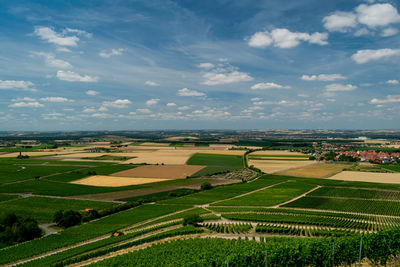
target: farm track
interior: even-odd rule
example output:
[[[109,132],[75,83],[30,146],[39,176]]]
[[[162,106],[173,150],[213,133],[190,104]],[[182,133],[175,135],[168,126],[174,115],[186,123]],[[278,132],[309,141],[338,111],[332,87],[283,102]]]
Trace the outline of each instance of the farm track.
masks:
[[[316,190],[322,187],[320,186],[319,185],[314,188],[294,198],[285,202],[279,204],[271,207],[272,208],[280,208],[282,206],[297,200]]]
[[[13,263],[10,263],[3,266],[15,266],[35,260],[50,256],[64,251],[85,245],[99,241],[110,237],[110,233],[105,235],[99,236],[95,238],[84,241],[68,246],[57,249],[41,254],[37,255],[33,257],[17,261]],[[193,209],[195,208],[193,207],[188,209],[182,210],[165,215],[154,218],[137,223],[127,227],[125,227],[119,230],[120,231],[124,232],[128,230],[147,223],[173,215]]]

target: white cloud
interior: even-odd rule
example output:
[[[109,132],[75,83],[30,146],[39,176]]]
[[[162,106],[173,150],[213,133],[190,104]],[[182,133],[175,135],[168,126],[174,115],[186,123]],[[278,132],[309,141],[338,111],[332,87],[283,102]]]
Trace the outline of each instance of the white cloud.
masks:
[[[77,42],[79,41],[79,38],[75,36],[64,36],[64,34],[61,34],[57,33],[52,29],[48,27],[44,27],[38,26],[36,28],[35,26],[34,34],[41,38],[42,39],[54,44],[62,46],[77,46]]]
[[[345,32],[349,30],[349,28],[353,28],[357,26],[356,16],[354,13],[350,12],[341,12],[339,11],[323,18],[324,27],[328,30],[330,31]]]
[[[227,84],[241,82],[250,81],[254,79],[246,73],[233,70],[235,71],[230,72],[226,72],[222,73],[218,72],[209,72],[204,74],[203,77],[206,80],[201,84],[210,85],[214,85]]]
[[[379,99],[375,98],[370,101],[371,104],[378,104],[395,103],[400,103],[400,95],[389,95],[385,98],[387,99]]]
[[[31,54],[43,57],[45,60],[46,65],[53,67],[60,68],[72,68],[72,66],[69,62],[59,59],[55,58],[55,56],[54,55],[50,53],[40,52],[34,52]]]
[[[359,64],[363,64],[368,62],[370,61],[374,61],[382,59],[386,59],[393,56],[400,56],[400,49],[380,49],[374,50],[368,49],[366,50],[359,50],[354,54],[351,57],[355,62]]]
[[[81,112],[86,113],[94,113],[96,110],[97,109],[91,108],[86,108]]]
[[[98,81],[98,77],[94,77],[87,75],[80,75],[71,71],[67,71],[59,70],[57,73],[57,78],[61,80],[72,82],[96,82]]]
[[[201,63],[197,65],[198,68],[209,69],[214,68],[215,66],[214,64],[210,63]]]
[[[32,102],[37,100],[35,98],[27,97],[22,97],[24,98],[20,98],[12,99],[13,102],[21,101],[26,102],[24,101]]]
[[[38,90],[32,87],[35,85],[32,82],[28,81],[24,81],[6,80],[0,80],[0,90],[3,89],[10,89],[15,90],[30,91],[35,92]]]
[[[327,92],[344,91],[352,91],[356,89],[357,87],[357,86],[350,84],[342,85],[344,84],[328,84],[330,85],[326,85],[325,88]]]
[[[172,103],[167,103],[166,106],[171,107],[176,106],[176,103],[174,103],[170,102]]]
[[[328,44],[327,39],[329,34],[316,32],[312,34],[305,33],[299,32],[291,32],[290,30],[283,28],[278,28],[280,29],[275,29],[270,32],[267,31],[263,32],[258,32],[253,35],[248,41],[248,45],[253,47],[264,48],[270,45],[281,48],[290,48],[298,46],[302,40],[303,41],[308,42],[314,44],[324,45]]]
[[[152,86],[160,86],[160,84],[152,81],[147,81],[146,80],[145,85]]]
[[[355,9],[357,13],[359,22],[368,26],[369,27],[374,28],[378,26],[386,26],[393,23],[400,23],[400,16],[397,11],[392,5],[387,3],[381,4],[375,4],[370,6],[363,4],[360,5]]]
[[[72,52],[69,48],[63,47],[57,47],[56,51],[57,50],[59,52],[64,52],[68,53]]]
[[[114,116],[109,114],[103,113],[94,113],[90,116],[92,117],[99,118],[104,118],[102,119],[109,118],[113,118]]]
[[[87,90],[86,93],[87,95],[94,96],[99,94],[100,93],[94,90]]]
[[[268,82],[266,83],[258,83],[252,86],[251,89],[254,90],[274,89],[288,89],[292,87],[288,86],[283,86],[272,82]]]
[[[262,100],[262,98],[256,97],[252,98],[251,97],[251,101],[255,102],[253,101],[258,101]]]
[[[78,35],[82,35],[88,38],[91,38],[92,36],[92,34],[87,32],[83,30],[75,29],[67,28],[63,30],[63,34],[72,33],[76,33]]]
[[[354,12],[344,12],[338,11],[330,15],[323,18],[324,27],[329,31],[346,32],[353,28],[357,28],[363,25],[374,31],[378,27],[384,27],[396,23],[400,23],[400,16],[395,7],[388,3],[374,4],[369,0],[370,5],[362,4],[356,7]],[[381,36],[385,37],[397,34],[397,30],[392,28],[388,28],[382,31]],[[360,36],[370,34],[372,32],[364,28],[360,28],[353,34],[356,36]]]
[[[188,110],[191,108],[188,106],[181,106],[183,107],[178,107],[178,110],[185,111],[183,110]]]
[[[178,91],[177,95],[180,96],[205,96],[205,94],[201,92],[195,90],[191,90],[187,88],[185,88],[178,90]]]
[[[102,111],[108,111],[108,108],[104,106],[102,106],[97,110]]]
[[[143,108],[139,109],[136,109],[137,112],[144,113],[152,113],[150,112],[152,111],[147,108]]]
[[[124,50],[123,48],[119,48],[117,49],[111,49],[111,51],[110,52],[102,51],[98,54],[102,57],[105,58],[109,58],[113,56],[122,55],[122,54]]]
[[[151,105],[155,105],[161,100],[159,99],[151,99],[147,101],[146,100],[146,105],[151,106]]]
[[[396,85],[399,84],[399,81],[397,80],[389,80],[385,82],[388,84]]]
[[[387,37],[395,35],[398,33],[398,30],[394,28],[390,27],[391,28],[387,28],[382,31],[380,35],[383,37]]]
[[[346,79],[348,78],[340,74],[320,74],[318,75],[302,75],[301,79],[307,81],[333,81],[341,79]]]
[[[26,107],[30,108],[34,108],[43,107],[44,105],[36,101],[31,101],[29,102],[17,102],[9,105],[9,107],[20,108]]]
[[[112,102],[108,101],[103,102],[103,106],[107,107],[120,108],[127,108],[129,104],[133,103],[130,100],[126,99],[117,99],[119,100],[111,101]]]
[[[272,37],[271,37],[269,32],[258,32],[251,36],[251,37],[249,41],[248,40],[248,45],[252,47],[263,48],[264,48],[272,44],[273,42]]]
[[[45,102],[49,102],[56,103],[66,102],[70,101],[70,102],[72,101],[68,99],[63,97],[47,97],[39,99]]]

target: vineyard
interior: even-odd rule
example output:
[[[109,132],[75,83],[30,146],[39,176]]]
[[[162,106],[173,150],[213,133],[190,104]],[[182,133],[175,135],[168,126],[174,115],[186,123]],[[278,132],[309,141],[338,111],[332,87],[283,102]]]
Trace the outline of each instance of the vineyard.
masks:
[[[224,233],[228,234],[230,233],[234,234],[241,233],[247,233],[251,228],[252,230],[252,225],[248,223],[234,223],[230,224],[224,223],[221,224],[217,223],[206,223],[202,225],[208,229],[215,232],[220,233]]]

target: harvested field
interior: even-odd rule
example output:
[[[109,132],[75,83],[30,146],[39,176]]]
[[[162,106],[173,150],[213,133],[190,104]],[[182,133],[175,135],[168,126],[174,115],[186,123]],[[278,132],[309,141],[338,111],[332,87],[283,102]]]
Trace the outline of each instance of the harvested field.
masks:
[[[371,182],[378,183],[383,183],[400,184],[400,173],[380,173],[366,172],[348,171],[344,171],[342,172],[337,174],[329,178],[331,179],[349,181]]]
[[[168,146],[171,144],[169,143],[159,143],[149,142],[145,142],[139,145],[142,146],[164,146],[162,147],[166,146]]]
[[[275,174],[290,176],[305,177],[314,178],[327,178],[331,176],[341,172],[344,168],[348,168],[352,165],[346,164],[340,164],[320,163],[316,163],[312,164],[309,164],[306,166],[301,167],[279,172]]]
[[[190,165],[147,165],[119,172],[113,174],[113,176],[126,177],[152,178],[178,179],[183,179],[199,171],[206,166]]]
[[[47,151],[49,152],[22,152],[22,155],[27,155],[31,157],[36,156],[54,155],[68,153],[73,153],[75,152],[59,151],[55,151],[57,152],[51,151]],[[12,153],[8,153],[0,154],[1,159],[2,158],[9,157],[16,157],[21,153],[17,152],[10,152]]]
[[[157,164],[161,164],[184,165],[186,161],[190,158],[190,156],[196,152],[192,150],[182,150],[171,149],[167,150],[160,150],[153,152],[147,152],[129,153],[137,157],[123,162],[124,164],[133,163],[138,163]]]
[[[152,178],[132,178],[112,176],[108,176],[94,175],[96,176],[92,176],[74,181],[69,183],[84,185],[94,186],[113,187],[127,186],[132,185],[136,185],[152,183],[165,181],[168,179]]]
[[[277,155],[275,156],[284,155],[295,155],[304,156],[304,154],[299,152],[293,152],[281,150],[263,150],[261,151],[257,151],[250,154],[251,155]]]
[[[249,166],[253,165],[257,168],[261,170],[266,173],[273,173],[285,171],[290,169],[295,168],[301,167],[313,164],[313,162],[311,161],[305,161],[299,160],[295,161],[281,160],[252,160],[250,159],[248,165],[249,163]]]

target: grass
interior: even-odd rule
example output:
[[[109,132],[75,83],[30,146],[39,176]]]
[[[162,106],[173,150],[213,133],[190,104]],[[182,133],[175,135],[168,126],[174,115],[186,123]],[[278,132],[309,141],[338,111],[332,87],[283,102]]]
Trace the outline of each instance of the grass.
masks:
[[[383,164],[379,166],[383,167],[381,168],[387,169],[391,171],[398,172],[400,172],[400,164],[394,165]]]
[[[0,194],[0,202],[7,201],[19,198],[19,197],[20,196],[16,195]]]
[[[389,215],[396,216],[400,216],[400,203],[398,202],[378,200],[351,199],[345,198],[341,199],[335,198],[313,197],[304,197],[283,206],[287,207],[302,208],[307,208],[323,210],[331,210],[369,214]]]
[[[184,204],[197,205],[209,203],[229,198],[255,190],[261,187],[265,187],[282,181],[282,178],[278,177],[274,178],[269,176],[264,176],[264,177],[249,183],[236,184],[217,187],[213,189],[204,191],[186,196],[167,200],[162,201],[159,203],[176,204]]]
[[[6,264],[37,255],[52,250],[70,245],[113,232],[120,229],[146,220],[187,208],[187,206],[144,205],[132,209],[121,212],[77,226],[69,228],[57,234],[34,240],[0,250],[0,264]]]
[[[239,168],[243,168],[243,157],[238,155],[223,155],[215,154],[199,153],[195,153],[187,162],[188,165],[195,165],[216,166],[227,166]]]
[[[11,212],[24,217],[30,217],[35,219],[40,223],[47,223],[52,222],[54,213],[60,209],[67,210],[77,210],[75,211],[83,210],[87,208],[98,209],[109,207],[117,204],[109,202],[91,201],[85,200],[63,199],[58,198],[36,197],[30,197],[26,198],[21,198],[11,201],[4,203],[0,203],[0,213],[11,213]]]
[[[398,200],[400,200],[400,191],[388,191],[380,190],[352,188],[334,187],[322,187],[308,194],[310,196],[315,196],[338,197],[352,198],[375,199]]]
[[[159,192],[151,194],[120,199],[120,200],[125,201],[147,202],[153,202],[181,196],[192,194],[198,192],[198,190],[193,189],[189,189],[182,188],[178,189],[172,190],[167,191]]]
[[[34,179],[36,177],[41,177],[49,175],[56,173],[60,173],[70,171],[81,168],[82,167],[76,166],[36,166],[6,165],[0,165],[0,178],[1,176],[0,184],[8,183],[17,181],[21,181],[30,179]]]
[[[222,206],[270,206],[278,204],[289,200],[299,195],[308,191],[314,187],[313,185],[303,183],[295,182],[289,182],[281,184],[266,189],[237,198],[221,202],[216,203],[215,205]]]

